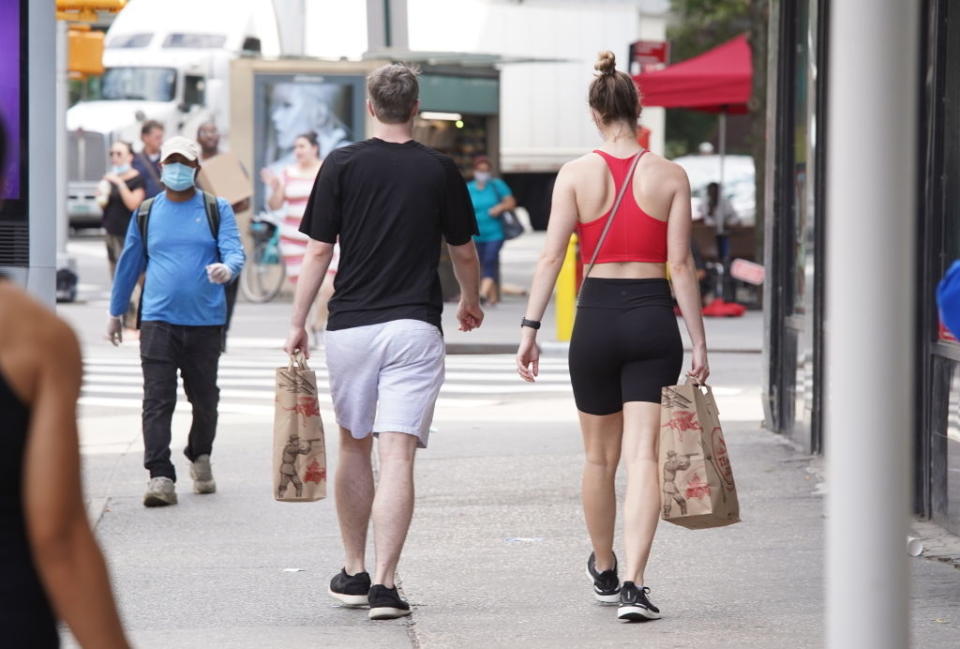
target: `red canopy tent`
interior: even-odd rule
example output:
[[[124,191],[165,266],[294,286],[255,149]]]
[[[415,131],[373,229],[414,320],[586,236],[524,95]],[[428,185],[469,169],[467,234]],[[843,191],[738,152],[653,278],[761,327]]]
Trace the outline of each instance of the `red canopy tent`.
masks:
[[[633,76],[641,95],[641,104],[645,106],[672,108],[685,108],[719,113],[720,185],[722,189],[724,178],[724,167],[723,162],[726,146],[726,113],[744,114],[748,112],[748,102],[752,93],[753,71],[751,50],[745,33],[698,56],[661,69]],[[718,235],[722,230],[723,224],[718,221]]]
[[[645,106],[673,108],[687,108],[711,112],[747,113],[747,103],[752,93],[753,72],[751,51],[745,35],[741,35],[703,54],[663,69],[636,75],[634,79],[641,92],[641,103]]]

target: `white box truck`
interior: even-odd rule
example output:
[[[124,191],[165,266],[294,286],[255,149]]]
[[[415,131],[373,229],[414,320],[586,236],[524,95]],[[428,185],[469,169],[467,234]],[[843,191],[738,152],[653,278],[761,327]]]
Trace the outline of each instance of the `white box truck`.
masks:
[[[229,61],[240,56],[279,56],[278,30],[271,0],[134,0],[117,15],[106,34],[103,60],[105,71],[101,79],[99,97],[73,105],[67,112],[68,146],[68,176],[67,209],[71,225],[99,225],[101,211],[94,198],[97,184],[106,170],[108,148],[112,142],[121,139],[131,142],[139,151],[141,125],[146,120],[156,120],[164,124],[166,135],[181,134],[193,137],[202,122],[214,118],[225,138],[229,136]]]

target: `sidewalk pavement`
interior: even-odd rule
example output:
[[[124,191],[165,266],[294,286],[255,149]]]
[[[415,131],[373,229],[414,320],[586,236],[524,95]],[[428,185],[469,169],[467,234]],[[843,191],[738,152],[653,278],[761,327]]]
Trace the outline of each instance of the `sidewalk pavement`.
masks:
[[[640,643],[649,648],[813,648],[822,646],[823,500],[812,461],[760,427],[744,397],[754,402],[761,359],[755,354],[722,354],[714,360],[718,398],[740,496],[743,522],[724,529],[693,531],[661,523],[647,577],[665,619],[639,626],[616,623],[615,608],[595,606],[583,571],[589,548],[579,500],[581,444],[571,395],[504,398],[483,411],[448,409],[438,413],[430,448],[419,454],[417,510],[400,568],[401,586],[414,608],[411,619],[371,623],[363,611],[335,607],[324,592],[342,559],[332,491],[328,500],[307,504],[275,503],[271,491],[271,417],[223,414],[213,462],[220,492],[206,497],[190,494],[185,460],[174,450],[180,476],[180,505],[147,511],[139,502],[144,488],[138,415],[99,409],[82,412],[81,424],[87,493],[130,634],[139,649],[278,649],[292,647],[460,649],[622,647]],[[952,649],[960,645],[960,574],[951,565],[913,558],[912,621],[914,647]],[[188,422],[182,405],[174,421],[174,449],[182,448]],[[337,440],[331,418],[327,416],[330,475],[336,470]]]

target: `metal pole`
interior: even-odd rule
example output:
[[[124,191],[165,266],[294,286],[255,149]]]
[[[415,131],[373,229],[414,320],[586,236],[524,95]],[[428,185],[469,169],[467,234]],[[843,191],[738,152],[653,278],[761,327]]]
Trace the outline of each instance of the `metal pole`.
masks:
[[[719,113],[719,178],[718,201],[718,210],[723,198],[723,190],[725,178],[725,161],[726,145],[727,115],[726,108]],[[722,234],[724,230],[724,223],[722,218],[716,218],[716,228],[718,236]]]
[[[58,269],[66,264],[66,252],[69,229],[69,222],[66,207],[67,166],[66,153],[66,117],[68,98],[67,63],[68,53],[68,44],[67,40],[68,24],[63,20],[58,20],[56,26],[56,128],[55,161],[56,229]]]
[[[44,153],[55,147],[56,117],[55,75],[57,67],[54,48],[50,48],[50,43],[56,36],[54,14],[49,3],[31,2],[28,6],[27,32],[28,46],[27,64],[29,74],[25,88],[29,103],[28,130],[20,136],[25,139],[29,148],[28,165],[29,266],[25,277],[27,288],[32,294],[52,307],[55,303],[56,255],[56,231],[58,224],[54,193],[49,190],[50,160]]]
[[[724,197],[725,165],[727,118],[727,110],[724,106],[719,115],[719,175],[717,207],[714,216],[715,220],[717,252],[718,259],[717,296],[723,300],[733,300],[734,295],[727,295],[728,282],[727,275],[729,271],[729,249],[727,237],[725,230],[725,213],[722,208]]]
[[[305,51],[306,0],[273,0],[274,15],[276,20],[281,53],[286,56],[303,56]]]
[[[909,646],[909,562],[903,547],[909,524],[911,455],[910,445],[914,408],[915,217],[915,104],[917,100],[918,4],[893,0],[848,0],[830,4],[830,62],[828,97],[826,243],[826,306],[825,327],[826,377],[825,423],[828,484],[826,538],[826,632],[828,648],[902,649]]]

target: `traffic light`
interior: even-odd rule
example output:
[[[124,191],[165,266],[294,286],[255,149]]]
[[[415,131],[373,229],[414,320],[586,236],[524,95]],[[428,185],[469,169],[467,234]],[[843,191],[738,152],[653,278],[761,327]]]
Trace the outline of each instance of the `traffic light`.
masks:
[[[61,20],[92,22],[97,20],[96,11],[116,13],[122,10],[127,5],[127,0],[56,0],[57,18]]]
[[[89,24],[72,24],[68,31],[68,71],[73,75],[84,77],[88,75],[101,75],[104,70],[102,62],[104,46],[104,32],[91,30]]]
[[[118,12],[127,4],[127,0],[56,0],[56,7],[58,11],[82,11],[86,10]]]

